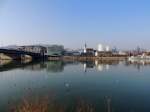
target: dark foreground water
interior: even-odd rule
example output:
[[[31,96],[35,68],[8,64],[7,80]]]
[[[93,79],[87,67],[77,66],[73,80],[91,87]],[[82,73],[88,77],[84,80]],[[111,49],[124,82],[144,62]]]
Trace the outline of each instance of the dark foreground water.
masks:
[[[34,112],[150,112],[150,66],[147,64],[141,63],[135,63],[112,61],[105,61],[83,62],[71,62],[53,61],[51,62],[39,62],[26,64],[22,64],[17,62],[9,62],[7,63],[1,62],[0,69],[0,112],[31,112],[28,110],[32,110]]]

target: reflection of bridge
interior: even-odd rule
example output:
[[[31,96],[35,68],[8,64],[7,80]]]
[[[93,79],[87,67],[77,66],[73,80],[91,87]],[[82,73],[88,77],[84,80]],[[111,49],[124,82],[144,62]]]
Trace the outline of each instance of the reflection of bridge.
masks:
[[[6,71],[18,68],[21,69],[29,70],[33,71],[37,71],[46,70],[48,72],[61,72],[64,70],[64,66],[69,63],[67,63],[60,61],[45,61],[47,62],[39,60],[38,60],[27,63],[23,63],[19,61],[1,60],[0,61],[0,72]],[[2,64],[1,62],[2,61]]]
[[[0,49],[0,53],[2,53],[7,56],[12,58],[13,59],[21,59],[22,56],[27,55],[31,56],[33,60],[34,59],[40,59],[44,57],[44,54],[42,53],[38,53],[23,51],[19,50],[5,49]]]

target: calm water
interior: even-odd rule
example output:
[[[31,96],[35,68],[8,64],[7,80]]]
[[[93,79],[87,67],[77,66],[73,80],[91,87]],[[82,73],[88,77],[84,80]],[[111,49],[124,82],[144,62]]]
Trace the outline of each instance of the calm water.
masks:
[[[17,112],[15,109],[18,108],[23,108],[20,106],[26,106],[29,101],[34,108],[34,105],[48,105],[49,112],[150,112],[150,65],[146,64],[147,65],[136,63],[133,64],[125,61],[120,62],[116,61],[109,61],[80,62],[71,62],[53,61],[51,62],[39,62],[26,64],[22,64],[14,62],[1,62],[0,69],[0,112],[10,112],[12,111]],[[19,111],[20,112],[24,111]]]

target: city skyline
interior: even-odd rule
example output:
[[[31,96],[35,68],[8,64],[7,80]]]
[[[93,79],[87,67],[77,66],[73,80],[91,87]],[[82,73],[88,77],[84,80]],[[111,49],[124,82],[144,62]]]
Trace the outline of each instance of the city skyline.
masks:
[[[150,9],[149,5],[150,1],[146,0],[128,0],[124,1],[116,0],[113,1],[109,0],[102,1],[94,0],[96,1],[84,0],[83,1],[77,0],[65,0],[67,1],[59,0],[46,0],[42,1],[32,0],[2,0],[0,3],[0,46],[15,45],[45,44],[59,44],[63,45],[67,48],[83,48],[85,41],[89,47],[96,48],[99,43],[104,45],[108,45],[112,47],[116,46],[121,49],[133,49],[139,46],[142,48],[150,49],[149,43],[150,39],[149,37],[150,35],[149,28],[150,30],[150,12],[149,14]]]

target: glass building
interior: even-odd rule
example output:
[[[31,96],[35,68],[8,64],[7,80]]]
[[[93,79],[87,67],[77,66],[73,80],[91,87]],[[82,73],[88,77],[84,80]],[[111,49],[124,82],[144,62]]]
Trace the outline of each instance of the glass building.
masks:
[[[46,46],[47,51],[45,55],[50,56],[61,56],[63,54],[64,50],[64,46],[60,45],[53,45],[49,46]]]

